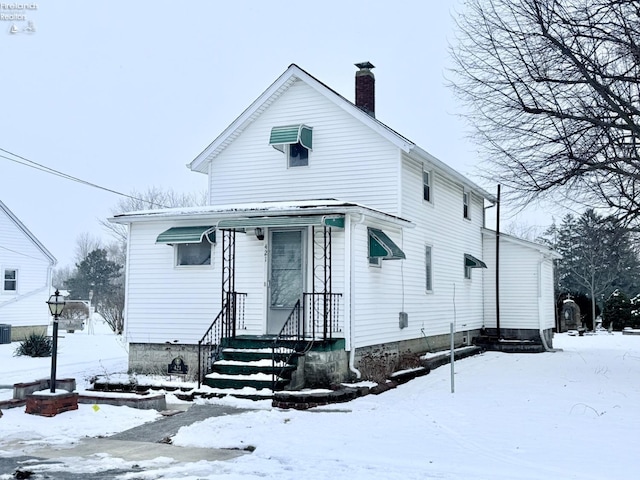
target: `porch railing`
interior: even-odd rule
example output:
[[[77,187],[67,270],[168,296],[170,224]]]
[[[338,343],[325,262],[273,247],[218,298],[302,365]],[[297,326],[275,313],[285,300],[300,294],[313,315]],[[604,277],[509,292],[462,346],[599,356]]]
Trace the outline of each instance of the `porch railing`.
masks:
[[[304,335],[314,339],[324,341],[333,339],[333,333],[338,333],[342,331],[340,323],[340,304],[342,293],[303,293],[304,311]]]
[[[198,343],[198,388],[200,387],[205,375],[211,372],[213,363],[220,358],[220,353],[225,339],[234,338],[238,329],[244,329],[245,315],[245,301],[247,294],[238,292],[227,292],[224,298],[224,302],[220,311],[206,332]]]
[[[339,312],[341,294],[321,293],[304,293],[302,304],[299,299],[292,309],[280,332],[273,341],[272,350],[272,391],[276,390],[278,381],[294,356],[309,350],[315,341],[321,341],[332,340],[334,332],[340,332]]]

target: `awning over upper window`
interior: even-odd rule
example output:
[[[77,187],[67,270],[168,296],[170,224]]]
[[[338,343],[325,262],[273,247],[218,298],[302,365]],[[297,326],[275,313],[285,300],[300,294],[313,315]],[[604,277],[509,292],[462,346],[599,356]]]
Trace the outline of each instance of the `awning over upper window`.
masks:
[[[209,226],[201,226],[173,227],[163,232],[156,238],[156,243],[170,244],[201,243],[205,237],[211,244],[215,244],[215,226]]]
[[[344,228],[345,220],[343,215],[306,215],[304,216],[275,216],[253,217],[224,219],[219,221],[217,225],[218,229],[229,229],[240,230],[249,228],[264,227],[312,226],[324,226],[338,228]]]
[[[369,258],[381,258],[384,260],[405,259],[406,257],[403,251],[381,230],[373,228],[368,228],[369,244]]]
[[[309,150],[312,150],[312,127],[301,124],[297,125],[293,125],[274,127],[272,128],[270,138],[269,144],[280,151],[284,151],[284,145],[300,143],[303,146]]]
[[[487,268],[487,265],[481,260],[469,254],[464,254],[465,262],[465,266],[471,268]]]

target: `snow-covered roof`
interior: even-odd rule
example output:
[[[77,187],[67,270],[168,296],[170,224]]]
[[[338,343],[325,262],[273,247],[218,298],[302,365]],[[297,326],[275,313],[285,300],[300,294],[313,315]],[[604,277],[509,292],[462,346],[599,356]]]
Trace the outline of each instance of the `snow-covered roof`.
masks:
[[[187,166],[192,170],[202,173],[208,173],[208,164],[229,145],[276,100],[292,85],[299,80],[304,82],[316,91],[389,141],[411,157],[441,171],[481,197],[495,203],[496,197],[489,193],[454,169],[434,156],[430,154],[408,139],[367,113],[295,64],[291,64],[283,74],[272,84],[238,117],[201,153]]]
[[[383,221],[395,223],[405,227],[412,227],[413,223],[401,217],[383,212],[357,203],[340,201],[335,199],[321,199],[317,200],[306,200],[246,203],[240,204],[200,206],[144,210],[122,213],[108,219],[112,223],[130,223],[144,221],[155,221],[159,219],[173,220],[182,219],[197,219],[201,218],[216,219],[239,217],[261,217],[291,215],[348,214],[348,213],[365,214]]]

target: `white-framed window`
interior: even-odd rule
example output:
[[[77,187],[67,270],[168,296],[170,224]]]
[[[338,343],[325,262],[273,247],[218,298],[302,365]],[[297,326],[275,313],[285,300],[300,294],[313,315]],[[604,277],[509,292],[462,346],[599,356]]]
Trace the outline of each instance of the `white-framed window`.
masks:
[[[430,171],[423,170],[423,200],[427,202],[432,202],[432,175]]]
[[[198,243],[183,243],[175,245],[176,257],[176,266],[207,266],[212,264],[212,245],[208,240],[204,240]]]
[[[470,192],[466,191],[463,190],[463,218],[468,219],[470,219],[470,200],[471,196]]]
[[[288,167],[293,167],[308,166],[309,162],[309,149],[304,146],[299,142],[287,145],[287,155]]]
[[[425,248],[425,288],[427,292],[433,292],[433,279],[432,256],[432,248],[430,245],[426,245]]]
[[[369,266],[381,268],[382,264],[382,258],[378,257],[369,257]]]
[[[470,280],[472,277],[472,269],[471,267],[466,265],[466,260],[463,261],[464,269],[464,278]]]
[[[3,271],[3,291],[15,293],[18,289],[18,273],[17,269],[5,268]]]

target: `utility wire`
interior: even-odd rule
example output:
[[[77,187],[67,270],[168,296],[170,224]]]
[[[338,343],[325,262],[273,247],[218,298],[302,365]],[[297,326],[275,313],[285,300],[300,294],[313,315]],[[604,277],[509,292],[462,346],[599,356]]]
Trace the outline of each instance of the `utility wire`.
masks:
[[[105,187],[96,184],[73,176],[46,166],[33,161],[0,147],[0,151],[17,158],[13,158],[0,154],[0,157],[19,164],[57,176],[69,180],[118,195],[146,203],[163,208],[168,208],[167,206],[146,200],[127,194]]]

